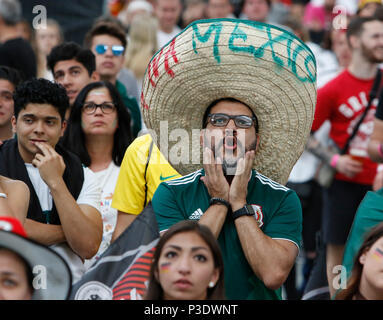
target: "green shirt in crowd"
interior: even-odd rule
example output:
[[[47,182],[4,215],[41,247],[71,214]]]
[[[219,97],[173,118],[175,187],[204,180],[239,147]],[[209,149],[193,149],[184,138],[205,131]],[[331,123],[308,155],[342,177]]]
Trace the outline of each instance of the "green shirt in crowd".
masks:
[[[301,241],[302,223],[302,211],[300,201],[296,193],[282,185],[275,182],[253,170],[248,186],[247,203],[252,205],[256,213],[256,218],[261,224],[261,230],[268,236],[274,239],[284,239],[291,241],[299,247]],[[160,231],[166,230],[177,222],[188,219],[193,220],[199,220],[209,206],[210,197],[204,183],[199,179],[205,174],[203,168],[183,177],[161,183],[153,196],[152,203]],[[233,218],[228,214],[221,231],[218,240],[222,252],[224,263],[225,285],[226,297],[231,300],[242,300],[246,299],[263,300],[270,299],[274,300],[282,299],[281,288],[274,290],[268,289],[264,284],[254,273],[247,261],[241,246]],[[274,266],[270,266],[271,271]]]
[[[132,122],[132,130],[133,138],[137,137],[138,133],[141,129],[141,114],[139,106],[136,100],[137,99],[133,97],[129,97],[129,96],[125,87],[121,82],[117,80],[116,83],[116,87],[121,97],[124,104],[129,110]]]

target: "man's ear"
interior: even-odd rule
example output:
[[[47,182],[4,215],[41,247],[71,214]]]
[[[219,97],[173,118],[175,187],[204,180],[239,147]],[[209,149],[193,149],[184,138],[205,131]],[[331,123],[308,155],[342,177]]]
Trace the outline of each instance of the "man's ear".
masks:
[[[67,121],[65,120],[63,120],[61,130],[61,138],[64,134],[65,130],[67,126]]]
[[[255,154],[257,152],[260,144],[260,141],[261,139],[259,134],[256,134],[256,145]]]
[[[355,35],[351,35],[349,38],[349,45],[351,49],[359,48],[360,46],[360,39],[359,37]]]
[[[15,115],[14,117],[13,115],[11,119],[12,129],[13,133],[17,134],[16,133],[16,123],[17,123]]]
[[[95,70],[91,75],[91,82],[95,82],[100,81],[101,78],[99,73]]]

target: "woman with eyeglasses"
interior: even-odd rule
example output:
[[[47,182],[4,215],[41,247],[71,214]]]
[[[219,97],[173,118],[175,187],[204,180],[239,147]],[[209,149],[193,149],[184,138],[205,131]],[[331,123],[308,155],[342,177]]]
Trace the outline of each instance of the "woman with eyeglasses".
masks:
[[[98,177],[101,189],[101,212],[103,220],[103,238],[98,252],[92,259],[85,261],[85,266],[90,267],[108,247],[115,227],[117,216],[117,211],[111,207],[111,203],[121,164],[125,151],[132,141],[130,114],[123,104],[120,96],[116,88],[110,82],[93,82],[84,87],[75,100],[68,123],[68,127],[63,138],[63,145],[69,150],[78,155],[84,165],[89,167]]]

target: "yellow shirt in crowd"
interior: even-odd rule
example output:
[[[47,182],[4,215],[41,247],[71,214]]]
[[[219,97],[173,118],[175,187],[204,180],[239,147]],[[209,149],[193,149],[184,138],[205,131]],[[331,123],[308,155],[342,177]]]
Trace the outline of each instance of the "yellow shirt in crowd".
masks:
[[[181,176],[168,162],[154,143],[153,144],[149,163],[146,169],[149,151],[152,141],[150,134],[146,134],[135,139],[130,145],[126,151],[121,166],[112,202],[112,207],[120,211],[137,215],[144,209],[145,197],[145,182],[147,185],[146,204],[152,199],[153,195],[160,183],[164,181],[170,180]]]

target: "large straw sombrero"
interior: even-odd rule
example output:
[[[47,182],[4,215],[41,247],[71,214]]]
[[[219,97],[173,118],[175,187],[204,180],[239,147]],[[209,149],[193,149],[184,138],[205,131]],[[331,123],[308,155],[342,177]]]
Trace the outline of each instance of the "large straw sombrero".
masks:
[[[145,122],[161,151],[178,172],[185,175],[202,167],[201,152],[198,129],[202,129],[202,118],[207,107],[215,100],[222,98],[234,98],[250,106],[259,120],[260,145],[257,151],[254,166],[257,171],[280,183],[285,184],[292,168],[302,153],[311,128],[316,100],[316,62],[313,54],[307,46],[291,33],[272,25],[239,19],[211,19],[195,21],[186,28],[154,55],[147,68],[142,88],[141,105]]]

